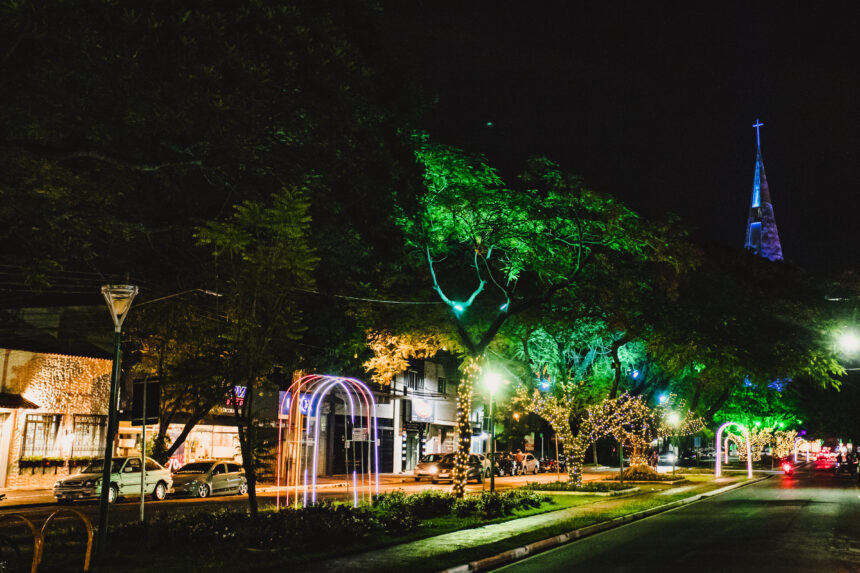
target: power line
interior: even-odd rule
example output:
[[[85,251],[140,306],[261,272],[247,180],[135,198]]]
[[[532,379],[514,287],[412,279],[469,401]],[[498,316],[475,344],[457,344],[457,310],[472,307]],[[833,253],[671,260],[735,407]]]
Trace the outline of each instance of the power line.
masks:
[[[323,296],[327,296],[352,300],[385,304],[428,305],[432,305],[445,304],[441,301],[397,301],[385,299],[379,299],[359,297],[329,293],[320,293],[320,292],[307,289],[293,288],[292,290]]]

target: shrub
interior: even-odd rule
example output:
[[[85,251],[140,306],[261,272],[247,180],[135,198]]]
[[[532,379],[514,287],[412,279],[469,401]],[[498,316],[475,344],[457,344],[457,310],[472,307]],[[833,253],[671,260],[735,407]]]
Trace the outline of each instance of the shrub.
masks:
[[[615,482],[594,482],[596,481],[585,482],[578,487],[576,487],[575,483],[570,481],[565,482],[559,481],[546,483],[529,483],[522,487],[526,490],[551,491],[570,491],[593,492],[606,492],[623,490],[629,487],[627,484],[622,484]]]
[[[473,496],[468,496],[461,499],[456,499],[451,510],[453,514],[458,517],[468,517],[477,515],[478,511],[478,503],[479,497]]]
[[[530,491],[519,489],[512,489],[502,492],[483,492],[480,496],[459,500],[453,509],[456,515],[462,517],[473,515],[486,519],[492,519],[512,514],[516,509],[526,509],[532,507],[539,507],[542,502],[552,500],[547,496],[542,496]]]
[[[372,504],[372,506],[377,508],[384,512],[401,509],[408,506],[408,497],[403,490],[395,490],[388,493],[384,493],[374,497]]]
[[[453,494],[436,490],[423,490],[425,491],[407,497],[410,508],[418,519],[426,519],[450,514],[456,498]]]

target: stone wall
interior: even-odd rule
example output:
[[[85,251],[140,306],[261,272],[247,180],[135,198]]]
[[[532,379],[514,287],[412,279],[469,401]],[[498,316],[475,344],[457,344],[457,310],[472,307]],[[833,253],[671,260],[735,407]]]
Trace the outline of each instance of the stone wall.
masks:
[[[55,481],[76,472],[80,468],[68,468],[68,459],[72,454],[72,442],[68,436],[74,436],[73,422],[75,414],[84,415],[106,415],[109,396],[111,360],[61,355],[41,354],[15,350],[0,349],[0,363],[2,367],[2,391],[19,394],[38,405],[39,409],[20,409],[12,414],[9,426],[11,432],[8,451],[0,452],[0,456],[6,456],[6,488],[29,488],[52,487]],[[36,468],[21,468],[19,462],[21,457],[27,414],[47,414],[62,415],[61,423],[53,454],[66,460],[64,467]]]

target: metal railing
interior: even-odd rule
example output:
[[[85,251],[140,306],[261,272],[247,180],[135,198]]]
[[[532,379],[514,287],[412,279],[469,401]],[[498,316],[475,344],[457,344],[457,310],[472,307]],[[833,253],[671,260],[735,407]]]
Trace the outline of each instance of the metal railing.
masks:
[[[94,535],[94,529],[91,521],[80,511],[68,508],[63,508],[52,513],[45,521],[40,529],[31,521],[19,513],[0,515],[0,521],[8,519],[18,519],[26,524],[33,536],[33,555],[30,569],[31,573],[37,573],[42,560],[45,544],[45,533],[49,525],[54,519],[58,515],[66,513],[79,517],[84,523],[87,535],[87,542],[84,559],[83,571],[89,571],[91,563],[91,558]]]

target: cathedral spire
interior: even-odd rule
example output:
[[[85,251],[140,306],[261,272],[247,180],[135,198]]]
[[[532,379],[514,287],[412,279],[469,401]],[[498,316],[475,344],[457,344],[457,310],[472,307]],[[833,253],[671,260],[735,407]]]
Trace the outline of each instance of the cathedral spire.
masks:
[[[765,172],[761,149],[760,134],[760,128],[764,125],[758,118],[753,126],[756,130],[756,141],[757,145],[753,186],[747,226],[745,248],[760,256],[773,260],[781,260],[783,257]]]

